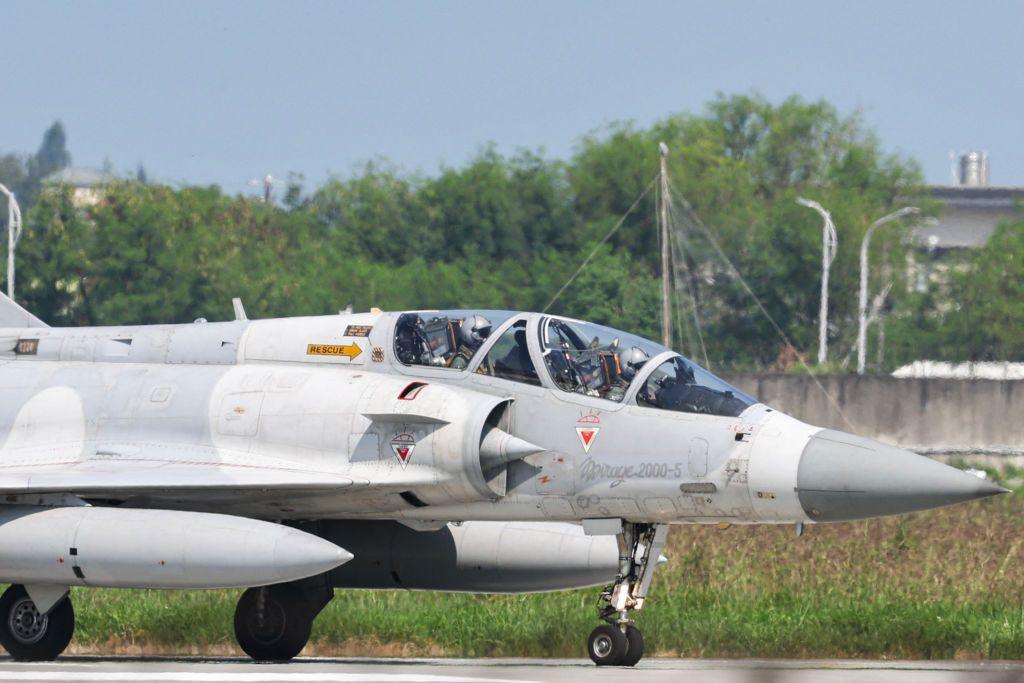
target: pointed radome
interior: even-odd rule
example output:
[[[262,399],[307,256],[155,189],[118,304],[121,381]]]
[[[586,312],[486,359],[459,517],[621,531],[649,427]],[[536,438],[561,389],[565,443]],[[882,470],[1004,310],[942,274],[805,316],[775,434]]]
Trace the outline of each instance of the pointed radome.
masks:
[[[810,438],[802,454],[798,474],[798,497],[808,516],[815,521],[838,521],[907,513],[979,499],[1008,492],[1003,487],[923,456],[869,439],[832,430],[823,430]]]

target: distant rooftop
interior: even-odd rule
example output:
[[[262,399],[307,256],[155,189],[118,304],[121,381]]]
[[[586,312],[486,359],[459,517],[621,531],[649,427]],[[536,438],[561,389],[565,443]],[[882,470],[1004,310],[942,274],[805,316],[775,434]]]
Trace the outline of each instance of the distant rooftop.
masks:
[[[898,369],[891,374],[896,378],[932,378],[965,379],[1015,380],[1024,380],[1024,363],[1008,362],[964,362],[956,363],[933,361],[916,361]]]
[[[49,175],[43,180],[43,184],[52,186],[65,185],[77,188],[91,188],[109,184],[117,180],[117,176],[99,169],[84,167],[68,167]]]

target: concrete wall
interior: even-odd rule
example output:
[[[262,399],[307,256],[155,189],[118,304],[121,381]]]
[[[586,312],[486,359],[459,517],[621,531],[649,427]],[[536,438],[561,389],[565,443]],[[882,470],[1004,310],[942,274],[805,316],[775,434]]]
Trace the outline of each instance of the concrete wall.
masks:
[[[899,379],[887,376],[834,375],[817,378],[838,407],[828,400],[811,377],[804,375],[771,375],[733,374],[723,376],[726,380],[772,407],[815,425],[849,431],[921,452],[935,454],[968,454],[998,456],[1014,456],[1014,460],[1024,459],[1024,381],[924,379]]]

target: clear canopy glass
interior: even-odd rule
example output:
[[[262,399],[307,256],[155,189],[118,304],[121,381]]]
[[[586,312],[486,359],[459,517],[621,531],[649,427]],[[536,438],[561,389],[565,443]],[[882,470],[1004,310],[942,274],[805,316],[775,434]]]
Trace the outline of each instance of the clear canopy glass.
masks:
[[[667,351],[666,347],[638,336],[596,324],[550,316],[541,322],[540,333],[544,362],[555,384],[562,390],[619,402],[627,395],[631,384],[650,359]],[[737,416],[757,401],[689,360],[678,355],[659,366],[644,382],[637,394],[638,405],[667,410],[714,415]]]
[[[532,384],[540,384],[537,370],[542,364],[559,390],[617,402],[623,401],[637,377],[644,377],[642,386],[637,389],[636,400],[639,405],[664,410],[735,417],[754,404],[755,400],[690,360],[678,355],[663,362],[651,373],[646,366],[649,360],[670,350],[661,345],[638,336],[598,324],[552,316],[540,318],[538,330],[542,361],[534,365],[526,340],[526,314],[492,310],[449,310],[401,313],[395,328],[395,353],[401,363],[459,370],[467,368],[481,347],[488,346],[492,349],[477,369],[479,373]],[[525,318],[492,344],[487,343],[492,332],[516,315]]]

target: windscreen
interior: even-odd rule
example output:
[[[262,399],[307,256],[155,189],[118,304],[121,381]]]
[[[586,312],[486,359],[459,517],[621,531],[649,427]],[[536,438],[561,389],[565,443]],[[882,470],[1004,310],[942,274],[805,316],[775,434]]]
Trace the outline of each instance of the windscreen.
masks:
[[[684,357],[678,356],[663,363],[647,378],[637,395],[638,405],[680,412],[736,417],[757,401]]]

